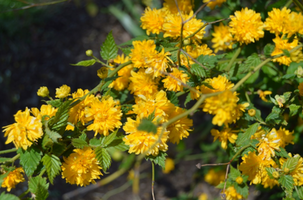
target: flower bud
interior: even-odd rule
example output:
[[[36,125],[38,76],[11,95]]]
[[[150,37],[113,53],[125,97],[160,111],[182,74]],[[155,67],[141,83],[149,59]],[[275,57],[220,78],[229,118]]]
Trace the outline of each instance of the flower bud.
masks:
[[[235,181],[239,184],[239,185],[243,183],[243,179],[240,175],[239,177],[237,177]]]
[[[249,109],[248,111],[248,115],[252,117],[255,116],[256,112],[256,110],[254,109]]]
[[[190,44],[190,40],[189,39],[185,39],[183,42],[184,45],[189,45]]]
[[[43,97],[48,97],[49,95],[49,91],[47,87],[45,86],[43,86],[39,88],[37,92],[37,95]]]
[[[288,174],[290,170],[289,168],[285,167],[283,170],[285,174]]]
[[[71,88],[70,87],[66,85],[62,85],[60,88],[56,88],[56,96],[54,97],[59,98],[64,98],[70,95]]]
[[[272,174],[275,179],[278,179],[280,175],[279,174],[277,171],[274,171]]]
[[[300,65],[295,72],[295,74],[296,74],[298,78],[302,78],[303,76],[303,69]]]
[[[93,56],[93,51],[91,50],[87,50],[86,53],[86,55],[90,57],[91,56]]]
[[[97,74],[99,78],[104,79],[108,76],[108,71],[107,67],[103,67],[105,66],[101,67],[98,71],[97,69]]]

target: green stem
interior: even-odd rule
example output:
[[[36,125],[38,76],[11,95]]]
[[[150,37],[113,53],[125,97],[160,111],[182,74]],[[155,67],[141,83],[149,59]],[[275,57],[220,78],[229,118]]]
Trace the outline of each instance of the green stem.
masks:
[[[12,149],[4,150],[0,151],[0,154],[4,154],[8,153],[15,152],[19,149],[15,148],[14,148]]]
[[[230,62],[231,59],[223,59],[219,61],[218,60],[218,64],[227,63],[225,62]],[[243,61],[246,59],[242,58],[238,58],[234,60],[236,61],[234,62]]]
[[[155,179],[154,181],[155,177],[155,168],[154,170],[155,166],[154,168],[154,163],[152,160],[151,164],[152,162],[152,196],[153,200],[155,200],[154,191],[154,185]]]
[[[292,2],[292,0],[290,0],[283,6],[287,8],[288,8]]]
[[[39,175],[41,178],[46,171],[46,168],[44,168],[40,173]]]
[[[103,196],[102,195],[102,200],[106,200],[112,196],[122,192],[127,189],[127,188],[131,186],[132,182],[131,180],[129,181],[126,182],[126,183],[119,187],[108,192]]]
[[[20,156],[20,154],[18,154],[12,158],[8,161],[6,162],[9,162],[14,163]]]
[[[249,103],[250,105],[251,103],[251,101],[247,92],[245,92],[245,96],[247,100]]]
[[[180,49],[179,47],[177,55],[179,67],[181,67],[181,51],[183,47],[183,29],[184,23],[183,25],[183,20],[182,18],[181,29],[181,34],[180,38],[181,36],[180,41]],[[180,16],[182,17],[181,14]]]
[[[20,195],[19,194],[19,199],[21,199],[27,194],[30,192],[28,188],[27,190]]]
[[[228,65],[226,68],[226,71],[230,71],[231,68],[233,64],[239,55],[242,49],[242,46],[240,46],[236,51],[233,56]]]
[[[300,0],[293,0],[293,2],[301,11],[303,14],[303,5],[298,1]]]

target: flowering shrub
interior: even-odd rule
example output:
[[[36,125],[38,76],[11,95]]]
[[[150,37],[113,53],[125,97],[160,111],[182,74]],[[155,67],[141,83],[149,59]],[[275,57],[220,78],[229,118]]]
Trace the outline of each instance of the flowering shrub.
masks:
[[[107,173],[113,159],[117,158],[113,152],[122,151],[137,155],[133,180],[134,188],[138,187],[138,166],[144,158],[162,167],[165,174],[174,169],[174,161],[166,155],[170,143],[177,144],[185,138],[189,137],[193,127],[192,113],[202,112],[212,115],[210,135],[220,142],[229,159],[227,163],[197,164],[198,168],[209,166],[222,165],[226,166],[226,173],[211,169],[205,177],[207,182],[222,189],[222,197],[229,200],[243,199],[249,196],[249,184],[259,184],[266,188],[280,187],[285,193],[285,199],[296,197],[303,198],[303,159],[301,155],[288,151],[287,146],[299,141],[300,134],[299,123],[293,119],[302,117],[303,73],[302,69],[303,63],[302,43],[303,35],[303,6],[297,1],[293,1],[297,7],[283,8],[268,7],[261,13],[246,7],[232,13],[228,18],[210,22],[204,22],[197,17],[197,13],[206,6],[213,10],[226,2],[221,0],[207,1],[197,9],[190,0],[164,0],[163,8],[157,9],[146,8],[141,18],[141,26],[149,36],[140,36],[118,46],[110,32],[101,47],[100,55],[105,62],[97,58],[90,49],[85,54],[92,58],[73,65],[87,67],[97,63],[103,66],[96,72],[101,81],[93,90],[79,88],[71,94],[71,88],[66,85],[57,88],[55,98],[50,97],[46,86],[42,86],[37,92],[38,96],[49,99],[39,108],[20,110],[14,115],[15,123],[3,127],[4,136],[8,138],[6,144],[13,143],[16,148],[0,152],[1,153],[17,152],[13,158],[0,157],[1,167],[0,184],[9,191],[19,183],[28,180],[28,190],[20,198],[31,192],[33,199],[47,199],[49,183],[53,184],[54,178],[59,175],[69,183],[84,186],[93,183]],[[212,50],[205,41],[206,27],[215,23],[212,32]],[[129,170],[133,162],[133,156],[129,156],[122,166],[121,173]],[[19,199],[19,197],[3,192],[1,198]],[[261,109],[260,105],[267,105],[271,107],[271,112]],[[191,101],[195,102],[193,106],[187,109],[186,104]],[[180,95],[185,97],[184,107],[179,99]],[[118,56],[119,48],[123,53]],[[256,94],[261,98],[254,98]]]

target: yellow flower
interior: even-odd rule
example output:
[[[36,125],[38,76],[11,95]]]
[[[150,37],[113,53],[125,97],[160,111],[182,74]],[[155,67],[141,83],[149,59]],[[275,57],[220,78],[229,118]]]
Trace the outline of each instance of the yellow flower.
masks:
[[[37,95],[43,97],[48,97],[49,95],[49,91],[47,87],[45,86],[43,86],[39,88],[37,92]]]
[[[294,144],[293,140],[294,138],[295,137],[293,135],[294,131],[290,132],[290,131],[285,129],[285,128],[280,127],[279,131],[278,129],[277,131],[274,127],[271,131],[272,132],[276,132],[277,135],[280,140],[279,142],[279,146],[283,148],[287,145],[290,144]]]
[[[175,166],[174,160],[170,158],[167,157],[165,161],[165,169],[161,171],[165,174],[167,174],[174,170]]]
[[[294,170],[289,173],[288,174],[292,176],[294,180],[296,186],[302,186],[303,184],[303,158],[298,154],[294,155],[293,157],[298,159],[298,161],[296,165]],[[283,166],[284,162],[288,160],[285,158],[280,158],[279,163],[280,161],[281,166]],[[292,157],[292,156],[289,152],[290,157]]]
[[[294,47],[298,46],[298,39],[295,38],[291,43],[288,43],[288,38],[282,39],[283,37],[284,36],[280,37],[277,34],[275,39],[273,39],[273,40],[275,44],[275,48],[271,55],[272,56],[273,56],[284,53],[283,52],[283,50],[288,50],[288,51],[294,48]],[[292,62],[290,57],[285,56],[281,56],[277,58],[272,59],[274,60],[272,61],[277,62],[280,64],[283,64],[289,66],[291,62]],[[302,48],[298,49],[301,50]]]
[[[112,82],[108,87],[110,88],[114,88],[115,90],[120,91],[125,90],[123,89],[127,88],[129,82],[129,78],[131,75],[131,70],[133,69],[133,65],[131,64],[124,67],[118,71],[118,75],[119,77]],[[124,54],[121,55],[123,56],[119,56],[119,54],[114,61],[119,64],[125,63],[125,62],[129,61],[129,57],[124,58]]]
[[[101,170],[100,172],[101,166],[100,168],[99,163],[96,158],[95,152],[89,147],[85,147],[82,149],[74,149],[74,153],[71,153],[67,158],[63,157],[64,161],[61,167],[62,171],[62,178],[65,178],[68,183],[72,184],[76,184],[81,186],[85,186],[90,184],[91,183],[95,183],[95,179],[100,179],[100,175],[102,175]]]
[[[265,97],[267,96],[265,95],[270,95],[273,93],[270,91],[266,91],[258,90],[257,93],[258,93],[260,98],[265,102],[269,102],[268,101]]]
[[[60,88],[56,88],[56,96],[54,97],[59,98],[64,98],[70,95],[71,88],[70,87],[66,85],[62,85]]]
[[[238,136],[236,133],[238,131],[233,130],[230,128],[226,128],[221,131],[215,130],[217,129],[213,129],[212,128],[211,133],[214,137],[214,141],[215,141],[219,138],[220,143],[221,141],[221,146],[223,149],[227,149],[227,139],[230,143],[234,144]]]
[[[231,20],[229,23],[230,28],[230,32],[234,35],[234,39],[239,42],[240,42],[241,46],[243,43],[248,44],[257,40],[257,41],[264,36],[263,27],[264,26],[262,21],[261,20],[261,15],[252,10],[251,10],[247,8],[243,9],[243,7],[241,11],[237,11],[235,12],[235,16],[230,16]]]
[[[265,168],[261,173],[262,173],[262,181],[261,183],[264,187],[265,188],[269,187],[271,190],[274,186],[278,185],[279,185],[279,184],[278,180],[270,178]],[[272,167],[276,168],[278,167],[274,162]],[[273,174],[273,176],[275,176],[275,172],[279,174],[277,171],[274,171]]]
[[[198,200],[207,200],[208,198],[207,194],[205,193],[201,193],[203,194],[199,195]]]
[[[187,67],[188,68],[190,68],[190,65],[195,63],[191,58],[191,57],[195,59],[199,57],[201,55],[214,55],[212,50],[206,45],[208,44],[201,44],[203,45],[190,46],[186,46],[186,52],[192,57],[187,56],[183,54],[181,54],[181,64]]]
[[[206,79],[205,82],[210,85],[213,89],[210,88],[204,85],[201,86],[200,89],[203,94],[205,94],[217,92],[223,91],[231,89],[235,85],[229,81],[226,77],[219,75],[218,77],[210,78]]]
[[[225,172],[221,170],[219,171],[215,171],[214,169],[210,169],[207,173],[204,178],[205,181],[210,184],[216,186],[218,185],[225,180]]]
[[[16,188],[14,187],[19,183],[24,182],[25,180],[22,173],[24,173],[24,171],[22,167],[18,167],[20,168],[16,168],[13,172],[12,170],[3,180],[1,187],[4,188],[6,187],[8,192],[10,192],[12,188]]]
[[[161,81],[164,83],[164,88],[165,88],[170,91],[178,92],[179,91],[183,91],[184,84],[186,84],[189,79],[188,75],[184,72],[180,70],[176,69],[178,68],[173,68],[173,72],[168,74],[166,78]]]
[[[25,150],[33,144],[32,142],[36,142],[37,140],[43,136],[42,125],[41,120],[35,117],[31,116],[30,117],[30,112],[28,108],[27,107],[23,113],[20,109],[14,116],[16,123],[2,127],[4,128],[3,132],[5,137],[8,137],[6,143],[4,144],[7,144],[13,142],[17,149],[18,148],[22,148]]]
[[[231,34],[229,31],[229,27],[224,25],[223,23],[219,23],[221,24],[218,26],[214,26],[214,33],[212,33],[213,39],[211,40],[213,44],[212,46],[215,50],[214,49],[215,53],[216,53],[221,50],[223,50],[223,51],[228,49],[232,49],[232,45],[234,44],[232,35]]]
[[[134,67],[139,68],[149,67],[147,66],[151,63],[152,63],[154,58],[157,53],[156,49],[155,51],[156,46],[153,40],[145,40],[143,41],[133,41],[133,43],[134,49],[132,49],[130,54],[129,55]]]
[[[162,51],[158,53],[154,56],[153,62],[149,64],[148,65],[147,70],[146,68],[145,73],[149,74],[153,73],[153,77],[163,76],[166,71],[166,70],[169,66],[168,64],[169,62],[173,63],[173,61],[167,56],[171,55],[170,52],[165,52],[164,48],[162,48]]]
[[[157,34],[158,34],[163,31],[162,27],[164,22],[165,17],[168,13],[169,12],[165,9],[155,9],[155,8],[151,10],[151,8],[147,7],[144,12],[143,16],[140,19],[142,23],[141,24],[142,29],[146,29],[147,35],[150,35],[150,33]]]
[[[286,8],[287,7],[283,7],[283,9],[273,8],[274,9],[270,12],[268,12],[268,17],[265,22],[264,24],[265,26],[264,28],[272,33],[279,34],[282,32],[283,33],[288,33],[287,26],[287,25],[290,21],[289,20],[291,10]]]
[[[229,187],[225,190],[226,200],[240,200],[244,198],[243,196],[238,193],[237,192],[235,188],[233,187],[235,186],[231,186]]]
[[[190,13],[193,9],[192,1],[190,0],[177,0],[178,6],[181,12],[184,13]],[[178,13],[178,10],[176,5],[175,0],[165,0],[163,4],[163,7],[170,11],[170,12],[174,14]]]
[[[121,119],[122,113],[119,101],[115,101],[112,97],[110,97],[106,99],[104,97],[100,102],[100,100],[96,98],[91,102],[90,107],[85,107],[85,117],[93,117],[93,123],[87,127],[87,130],[91,130],[95,131],[95,137],[98,133],[105,136],[109,135],[109,131],[112,131],[117,128],[120,128],[122,124],[120,121]]]
[[[270,131],[264,138],[264,136],[259,140],[261,141],[257,144],[258,150],[258,156],[263,160],[270,160],[272,156],[273,158],[275,155],[275,150],[280,151],[279,147],[280,141],[281,140],[278,136],[276,131]]]
[[[145,153],[147,155],[157,156],[159,153],[159,151],[167,151],[168,147],[166,143],[168,139],[168,136],[169,132],[165,130],[162,132],[162,127],[158,127],[157,129],[157,133],[156,134],[147,132],[145,131],[139,131],[137,128],[141,121],[137,116],[136,120],[130,119],[132,118],[127,118],[127,121],[123,127],[123,128],[127,135],[123,138],[123,142],[124,141],[126,145],[129,145],[129,153],[141,154]]]
[[[167,127],[167,129],[170,133],[169,134],[169,141],[175,144],[176,143],[178,144],[181,139],[186,138],[189,136],[189,132],[187,131],[191,131],[190,127],[193,126],[193,120],[186,117],[184,117],[180,119],[171,124]],[[181,114],[185,112],[186,111],[179,107],[176,107],[174,111],[175,112],[170,113],[169,115],[169,119],[170,119]]]
[[[193,12],[191,12],[191,13],[187,15],[181,14],[171,14],[166,17],[163,26],[164,33],[164,37],[170,37],[174,39],[176,39],[180,37],[181,33],[181,25],[182,21],[181,16],[182,15],[183,20],[186,20],[193,16]],[[183,29],[183,37],[185,38],[191,35],[192,34],[204,25],[204,24],[200,19],[196,19],[194,16],[191,20],[184,24]],[[202,39],[204,34],[205,34],[205,27],[193,36],[190,38],[193,40],[200,40]]]
[[[221,6],[225,1],[226,3],[226,0],[212,0],[213,1],[209,2],[211,0],[204,0],[202,1],[205,3],[210,2],[207,4],[207,6],[211,9],[213,9],[218,5],[220,8]]]
[[[31,111],[32,113],[37,119],[42,120],[43,116],[45,116],[44,119],[45,120],[47,120],[54,116],[55,116],[56,113],[58,109],[53,107],[50,105],[42,105],[40,109],[40,112],[38,108],[31,108]]]
[[[303,96],[303,82],[301,82],[298,87],[300,96]]]
[[[101,67],[101,68],[97,70],[97,75],[100,79],[104,79],[107,78],[108,74],[108,68],[104,66]]]
[[[153,75],[151,74],[147,74],[143,71],[145,70],[139,70],[137,73],[133,71],[131,71],[131,77],[129,78],[131,82],[130,81],[129,88],[130,92],[137,96],[140,95],[142,95],[146,97],[147,98],[149,98],[155,94],[158,90],[157,80],[155,79],[153,79]]]
[[[85,114],[85,108],[90,106],[94,98],[95,98],[94,95],[87,95],[86,98],[76,105],[74,107],[70,108],[69,113],[68,122],[73,123],[71,124],[76,125],[79,121],[83,125],[88,122],[94,119],[92,118],[94,117],[86,117]],[[88,93],[89,93],[89,90],[84,90],[80,88],[77,91],[72,94],[73,99],[75,99],[75,101],[82,97]],[[69,123],[66,129],[69,130],[74,130],[74,127],[71,125]]]

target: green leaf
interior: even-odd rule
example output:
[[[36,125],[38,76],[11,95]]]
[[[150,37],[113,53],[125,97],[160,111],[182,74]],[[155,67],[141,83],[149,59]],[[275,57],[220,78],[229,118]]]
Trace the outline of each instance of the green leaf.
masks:
[[[84,140],[80,138],[75,138],[73,139],[72,140],[72,145],[76,148],[81,149],[85,147],[86,146],[88,146],[87,142]]]
[[[48,101],[45,102],[49,105],[53,105],[51,106],[58,108],[63,102],[62,103],[61,99],[57,99]]]
[[[290,52],[286,49],[284,49],[282,50],[285,56],[290,57]]]
[[[243,146],[249,141],[251,137],[257,130],[259,126],[259,123],[256,123],[252,125],[246,130],[246,132],[238,136],[236,144],[239,146]]]
[[[108,60],[116,58],[116,57],[118,53],[118,48],[115,42],[111,31],[107,36],[107,37],[105,41],[102,45],[101,48],[101,53],[100,51],[101,56],[104,60]]]
[[[28,184],[29,188],[29,191],[34,194],[35,194],[35,199],[38,200],[43,200],[47,199],[48,195],[48,189],[49,185],[46,181],[46,178],[43,178],[39,176],[38,176],[30,179]]]
[[[81,66],[86,67],[94,65],[96,61],[95,59],[89,59],[91,60],[87,60],[81,61],[75,64],[70,64],[73,66]]]
[[[117,130],[110,134],[111,135],[106,136],[103,144],[105,146],[109,145],[116,137],[116,135],[118,131],[118,128]]]
[[[297,165],[300,158],[299,156],[294,156],[296,157],[291,157],[286,160],[283,165],[282,170],[285,170],[283,169],[288,168],[290,173],[295,169]]]
[[[273,175],[271,174],[276,171],[274,168],[270,167],[267,167],[265,168],[268,174],[271,179],[274,179]]]
[[[249,193],[249,186],[248,188],[247,184],[243,184],[239,185],[238,184],[234,184],[234,186],[237,192],[238,193],[244,197],[246,199],[248,197]]]
[[[259,70],[257,71],[250,76],[245,82],[247,84],[253,84],[259,77],[260,70],[259,72]]]
[[[288,153],[284,148],[280,147],[279,146],[280,150],[281,151],[276,151],[275,149],[275,155],[279,157],[287,158],[291,158],[290,157],[288,154]]]
[[[237,169],[230,165],[230,173],[227,175],[234,180],[236,180],[237,177],[241,176],[241,172]]]
[[[273,44],[269,43],[265,45],[264,50],[264,54],[267,56],[271,56],[271,53],[274,51],[275,47]]]
[[[268,65],[264,65],[261,69],[265,74],[269,75],[269,77],[276,77],[278,73],[274,68],[275,67],[273,63],[271,62],[269,63],[266,64]]]
[[[51,155],[45,154],[42,159],[43,165],[44,163],[48,176],[49,180],[53,185],[53,179],[60,173],[61,167],[60,169],[61,164],[60,160],[57,156],[53,155]]]
[[[16,196],[12,194],[5,194],[5,192],[2,192],[0,196],[0,199],[3,200],[20,200],[19,197]]]
[[[192,100],[190,92],[189,92],[186,97],[184,104],[184,107],[186,107],[187,103],[188,103]]]
[[[99,162],[100,166],[101,166],[103,171],[107,171],[108,167],[109,168],[111,164],[111,158],[109,154],[106,149],[101,147],[97,147],[95,150],[96,157]]]
[[[108,145],[107,146],[106,148],[108,149],[109,148],[113,148],[121,151],[125,151],[129,149],[129,146],[125,144],[123,140],[121,139],[116,139]]]
[[[140,123],[138,127],[137,128],[138,131],[143,131],[150,132],[156,134],[157,132],[157,126],[152,122],[153,121],[146,118],[143,118]]]
[[[281,185],[283,187],[288,190],[293,188],[294,186],[294,181],[292,176],[290,175],[284,175],[280,177],[278,181]]]
[[[252,147],[247,147],[249,148],[244,149],[242,153],[241,152],[241,157],[242,157],[250,152],[255,152],[256,150],[256,149]]]
[[[300,110],[301,106],[300,105],[292,104],[290,105],[288,106],[290,107],[288,107],[290,111],[289,116],[290,114],[290,118],[291,117],[298,114]]]
[[[272,112],[269,114],[265,120],[268,123],[277,124],[281,122],[281,121],[285,119],[281,116],[280,115],[281,109],[279,107],[275,106],[272,108]]]
[[[217,56],[211,55],[200,55],[197,59],[197,61],[207,68],[208,69],[210,69],[216,67],[216,63],[218,62],[218,59],[224,58],[225,54],[221,54],[219,55],[215,55]]]
[[[90,146],[96,148],[94,147],[99,147],[103,144],[101,144],[101,140],[94,137],[95,138],[93,138],[89,140],[89,144]]]
[[[60,130],[65,130],[66,124],[67,126],[67,122],[69,115],[69,110],[70,106],[73,102],[75,100],[71,99],[73,100],[68,100],[63,103],[58,109],[56,113],[55,117],[51,118],[49,121],[49,128],[54,131],[59,131],[60,133]]]
[[[303,187],[302,186],[300,187],[295,186],[296,191],[299,198],[302,199],[303,199]]]
[[[132,47],[131,49],[131,47],[123,48],[120,47],[120,48],[125,55],[126,56],[128,56],[131,52]]]
[[[48,121],[45,121],[44,123],[45,129],[44,129],[46,134],[49,138],[50,139],[55,143],[58,143],[58,139],[62,138],[62,137],[58,132],[50,130],[48,126]]]
[[[190,69],[191,72],[197,76],[199,76],[203,78],[207,76],[206,70],[204,68],[197,64],[192,64],[191,68]]]
[[[179,106],[179,101],[178,97],[175,92],[169,91],[167,93],[167,97],[170,101],[172,103],[176,106]]]
[[[243,63],[239,65],[239,73],[245,73],[249,71],[253,68],[260,64],[261,62],[260,58],[259,58],[258,54],[255,53],[250,56],[248,57],[247,58]]]
[[[165,169],[165,162],[167,154],[165,152],[159,151],[159,154],[156,156],[154,156],[150,155],[145,157],[147,161],[148,160],[149,160],[162,167],[162,169]]]
[[[39,163],[41,159],[41,153],[39,149],[35,147],[31,146],[33,147],[29,147],[26,151],[20,148],[19,148],[17,152],[20,154],[20,163],[23,167],[27,176],[32,176],[35,170],[36,170]]]

